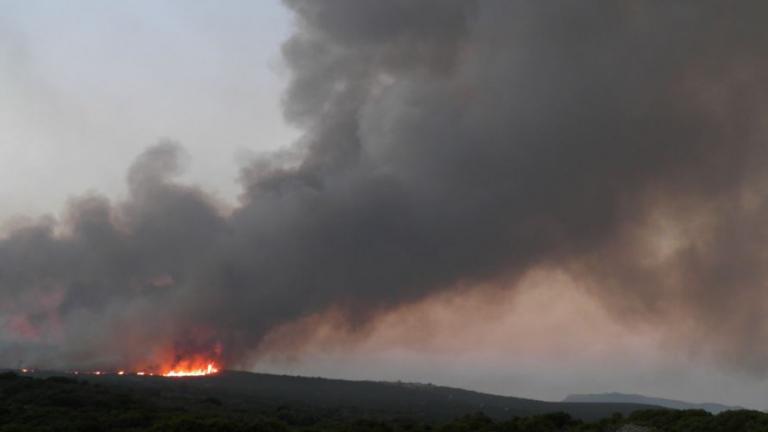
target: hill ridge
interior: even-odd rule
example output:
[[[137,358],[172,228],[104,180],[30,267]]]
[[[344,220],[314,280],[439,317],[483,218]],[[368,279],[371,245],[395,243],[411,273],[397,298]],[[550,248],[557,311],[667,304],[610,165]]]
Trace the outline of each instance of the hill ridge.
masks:
[[[570,394],[563,399],[563,402],[582,403],[636,403],[654,405],[666,408],[677,409],[701,409],[716,414],[724,411],[735,410],[740,410],[745,408],[738,406],[731,406],[717,403],[707,402],[691,402],[667,398],[648,396],[640,394],[613,392],[606,392],[604,393],[580,394]]]
[[[253,372],[227,370],[212,376],[177,378],[109,374],[95,375],[79,374],[76,379],[97,383],[124,386],[172,395],[182,398],[213,396],[233,405],[249,406],[255,403],[276,405],[287,403],[321,407],[351,409],[383,416],[402,416],[438,420],[447,420],[463,415],[481,411],[494,418],[503,419],[515,416],[525,416],[556,412],[565,412],[578,419],[595,420],[617,413],[627,414],[642,409],[659,408],[653,405],[630,403],[580,403],[548,401],[484,393],[477,391],[432,384],[363,380],[347,380],[335,378],[282,375]],[[37,371],[25,375],[41,377],[60,376],[76,377],[74,375],[58,371]]]

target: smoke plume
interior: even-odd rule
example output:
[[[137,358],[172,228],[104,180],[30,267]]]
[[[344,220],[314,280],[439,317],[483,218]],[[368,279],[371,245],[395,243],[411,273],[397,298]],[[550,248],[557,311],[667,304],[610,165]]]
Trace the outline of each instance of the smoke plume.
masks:
[[[671,2],[448,0],[286,0],[297,19],[296,31],[282,49],[292,77],[285,99],[285,117],[305,132],[290,152],[256,159],[241,172],[242,196],[236,208],[224,208],[199,189],[173,180],[183,167],[183,152],[172,142],[159,143],[138,157],[127,174],[130,196],[117,204],[100,195],[74,198],[63,221],[46,220],[10,231],[0,242],[0,362],[12,364],[22,360],[46,366],[151,364],[168,353],[213,351],[231,366],[258,354],[265,334],[278,326],[333,308],[353,327],[364,324],[381,312],[462,285],[516,279],[534,269],[558,269],[578,278],[623,321],[655,320],[708,356],[731,366],[762,372],[768,363],[768,305],[766,296],[768,221],[766,135],[768,53],[767,3],[759,1],[724,2],[707,0]]]

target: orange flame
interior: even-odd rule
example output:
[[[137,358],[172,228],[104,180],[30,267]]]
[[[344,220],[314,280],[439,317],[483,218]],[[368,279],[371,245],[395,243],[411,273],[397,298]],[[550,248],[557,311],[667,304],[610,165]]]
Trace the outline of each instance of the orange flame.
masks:
[[[196,377],[212,375],[219,373],[222,369],[219,362],[207,356],[195,356],[172,363],[168,363],[165,367],[154,367],[147,369],[142,367],[138,367],[132,370],[124,369],[116,369],[108,371],[102,370],[81,371],[75,370],[71,371],[75,376],[81,373],[98,376],[106,376],[110,375],[125,376],[131,375],[140,376],[159,376],[175,378],[180,377]],[[19,370],[24,373],[33,372],[33,370],[24,368]]]
[[[168,377],[204,376],[219,373],[219,368],[214,362],[209,362],[204,366],[193,365],[188,362],[183,362],[178,364],[172,369],[162,374],[163,376]]]

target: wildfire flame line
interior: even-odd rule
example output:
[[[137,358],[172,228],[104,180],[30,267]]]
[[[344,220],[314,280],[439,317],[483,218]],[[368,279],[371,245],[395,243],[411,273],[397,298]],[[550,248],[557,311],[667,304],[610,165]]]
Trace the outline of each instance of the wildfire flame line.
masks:
[[[133,372],[121,369],[113,371],[105,371],[101,370],[89,371],[81,371],[75,370],[70,372],[76,375],[82,374],[97,375],[117,375],[122,376],[126,375],[147,376],[159,376],[175,378],[178,377],[185,377],[204,376],[216,374],[220,372],[220,368],[215,362],[197,363],[184,362],[175,366],[164,372],[156,372],[141,370]],[[34,369],[22,368],[18,370],[23,373],[33,373]]]
[[[212,363],[208,363],[206,368],[192,369],[175,369],[162,374],[164,375],[162,376],[171,377],[200,376],[211,375],[219,372],[219,369]]]

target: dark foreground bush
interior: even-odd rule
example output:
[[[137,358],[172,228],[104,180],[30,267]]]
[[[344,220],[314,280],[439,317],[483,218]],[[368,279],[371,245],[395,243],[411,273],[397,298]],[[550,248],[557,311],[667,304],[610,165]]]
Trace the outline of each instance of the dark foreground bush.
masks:
[[[625,425],[635,425],[661,432],[768,432],[768,414],[747,410],[726,412],[716,415],[698,410],[683,411],[662,409],[639,411],[627,417],[617,415],[595,422],[584,422],[571,418],[566,412],[498,420],[479,412],[442,423],[337,408],[321,408],[302,405],[270,404],[268,400],[260,403],[182,392],[170,393],[151,389],[86,383],[69,378],[36,379],[11,373],[0,373],[0,432],[52,431],[103,432],[111,431],[198,432],[531,432],[615,432]]]

